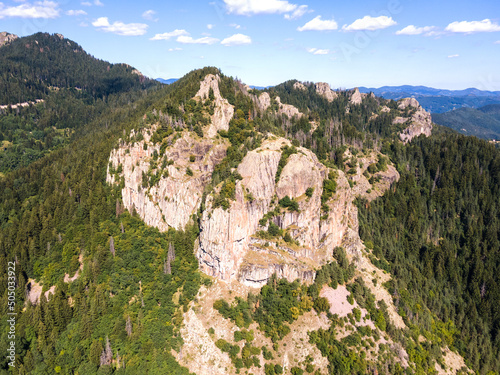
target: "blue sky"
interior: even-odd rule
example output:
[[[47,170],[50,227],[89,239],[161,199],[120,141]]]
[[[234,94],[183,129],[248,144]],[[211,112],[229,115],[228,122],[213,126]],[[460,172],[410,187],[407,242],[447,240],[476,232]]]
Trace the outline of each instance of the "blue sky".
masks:
[[[274,85],[289,79],[328,82],[333,88],[363,86],[373,87],[408,84],[453,89],[475,87],[484,90],[500,90],[500,2],[496,0],[456,1],[446,0],[356,0],[352,1],[282,0],[187,0],[180,2],[169,1],[61,0],[3,0],[0,4],[0,30],[24,36],[40,31],[62,34],[78,43],[93,56],[115,63],[122,62],[130,64],[152,78],[178,78],[191,70],[205,66],[217,66],[225,73],[253,85]]]

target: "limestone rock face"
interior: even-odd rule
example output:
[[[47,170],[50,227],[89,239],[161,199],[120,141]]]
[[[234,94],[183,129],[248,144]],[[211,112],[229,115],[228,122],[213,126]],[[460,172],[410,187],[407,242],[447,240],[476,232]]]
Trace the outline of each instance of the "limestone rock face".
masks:
[[[366,94],[361,94],[358,88],[355,88],[351,95],[350,102],[352,104],[358,105],[361,104],[363,98],[366,97]]]
[[[315,84],[315,88],[317,93],[322,96],[324,97],[330,102],[337,98],[338,94],[335,91],[331,90],[331,89],[328,83],[320,82]]]
[[[134,209],[147,225],[156,227],[162,231],[166,231],[170,227],[177,229],[183,229],[190,219],[191,215],[196,213],[200,205],[204,188],[209,181],[215,165],[225,157],[226,144],[208,139],[198,139],[188,132],[184,132],[165,152],[164,158],[169,161],[169,165],[164,170],[158,169],[150,170],[150,163],[155,152],[159,153],[160,145],[152,145],[148,131],[143,131],[144,140],[130,144],[124,143],[110,154],[110,162],[113,170],[123,170],[118,174],[112,174],[108,165],[107,182],[111,184],[119,183],[122,178],[125,185],[122,189],[123,204],[131,213]],[[161,177],[155,185],[143,187],[143,174],[147,175],[149,170],[152,175],[160,173]],[[188,167],[194,172],[191,177],[186,172]],[[194,162],[189,161],[190,156],[196,157]],[[144,143],[148,145],[146,150]]]
[[[279,138],[272,140],[266,140],[261,147],[248,153],[238,167],[238,172],[243,178],[236,183],[235,199],[226,211],[221,207],[213,208],[213,198],[209,197],[200,224],[200,235],[196,251],[200,267],[203,272],[229,282],[237,280],[247,285],[256,287],[264,285],[273,273],[291,280],[298,278],[304,281],[313,281],[315,274],[314,269],[331,259],[333,247],[341,245],[349,227],[357,234],[357,210],[353,203],[355,196],[343,172],[338,171],[336,195],[328,202],[330,211],[326,218],[321,216],[321,197],[323,189],[323,181],[328,175],[328,168],[319,162],[315,154],[305,148],[299,148],[297,153],[290,155],[277,183],[275,178],[281,156],[281,148],[290,143],[286,139]],[[255,236],[256,232],[267,229],[258,223],[266,213],[275,209],[277,201],[286,196],[295,199],[300,207],[298,212],[281,208],[281,213],[270,220],[291,235],[299,244],[288,244],[278,239],[264,240]],[[308,188],[314,188],[311,197],[307,197],[305,193]]]
[[[416,108],[419,108],[420,106],[419,102],[414,98],[404,98],[403,100],[402,98],[398,105],[398,108],[402,110],[406,109],[409,106]]]
[[[211,117],[211,122],[207,129],[205,129],[205,135],[210,138],[212,138],[216,136],[218,130],[229,130],[229,123],[234,114],[234,108],[226,99],[221,96],[218,83],[220,79],[219,75],[207,74],[200,85],[200,89],[194,97],[203,100],[207,99],[209,96],[210,89],[212,89],[214,94],[214,105],[215,103],[214,113]]]
[[[265,111],[270,107],[271,103],[271,99],[269,93],[265,92],[263,92],[258,98],[258,102],[259,108],[263,111]]]
[[[5,32],[0,32],[0,47],[1,47],[12,42],[14,40],[18,38],[18,36],[16,35]]]
[[[296,82],[295,84],[294,82],[293,88],[296,90],[307,91],[307,87],[303,84],[300,82]]]
[[[295,116],[301,118],[303,115],[297,108],[292,105],[286,104],[281,103],[281,100],[279,96],[276,97],[276,102],[278,103],[279,107],[279,113],[281,114],[285,114],[290,118],[294,117]]]
[[[406,98],[401,100],[398,106],[399,109],[404,110],[408,107],[412,107],[416,109],[411,118],[411,124],[404,130],[399,134],[401,140],[406,143],[410,141],[415,137],[417,137],[421,135],[430,136],[432,131],[432,119],[430,113],[424,110],[420,105],[416,99],[412,98]]]
[[[266,142],[260,149],[249,152],[238,167],[238,172],[244,178],[236,183],[236,198],[227,211],[220,207],[212,209],[212,201],[207,201],[207,209],[204,211],[200,225],[200,234],[197,254],[200,264],[200,268],[206,273],[220,278],[226,281],[236,280],[239,267],[247,251],[250,237],[258,229],[258,222],[267,211],[275,192],[275,176],[281,155],[280,148],[282,144],[282,140],[273,142]],[[253,201],[246,201],[243,188],[253,195]]]

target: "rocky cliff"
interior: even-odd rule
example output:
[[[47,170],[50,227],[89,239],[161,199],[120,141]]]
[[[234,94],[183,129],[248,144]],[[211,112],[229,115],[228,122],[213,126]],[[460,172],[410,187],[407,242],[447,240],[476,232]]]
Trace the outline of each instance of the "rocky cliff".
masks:
[[[18,39],[18,36],[16,35],[5,32],[0,32],[0,47],[1,47],[12,42],[13,40]]]
[[[365,172],[368,166],[376,162],[377,153],[362,156],[348,174],[339,170],[334,171],[322,164],[314,153],[306,148],[298,147],[284,159],[284,150],[290,151],[292,146],[289,140],[269,135],[258,148],[247,153],[235,171],[242,177],[235,182],[234,196],[227,207],[214,205],[216,198],[222,188],[222,183],[213,187],[213,191],[206,197],[205,208],[200,221],[200,234],[197,244],[196,254],[202,271],[228,282],[239,281],[249,286],[262,286],[274,272],[292,281],[298,278],[307,282],[313,281],[317,267],[331,260],[333,247],[345,246],[352,257],[359,257],[362,246],[358,234],[357,210],[353,202],[357,196],[363,195],[370,199],[382,194],[399,176],[392,166],[385,172],[377,172],[377,182],[370,183]],[[235,109],[220,94],[218,75],[208,74],[202,81],[194,99],[205,103],[210,96],[213,110],[209,125],[205,126],[203,139],[188,131],[175,132],[160,141],[153,136],[161,127],[157,123],[138,132],[132,132],[128,141],[122,140],[117,148],[111,153],[107,176],[108,183],[121,186],[123,204],[130,211],[135,211],[147,224],[165,231],[170,227],[183,229],[198,211],[201,204],[205,187],[209,184],[215,167],[226,155],[227,141],[217,135],[218,130],[227,130]],[[303,115],[294,106],[282,103],[276,96],[277,114],[298,117]],[[266,91],[253,99],[262,111],[267,110],[273,101]],[[323,188],[325,179],[332,179],[336,187],[331,198],[322,203]],[[280,203],[283,198],[293,201],[296,208],[291,209]],[[330,87],[319,83],[316,87],[326,96]],[[355,159],[347,150],[346,160]],[[271,227],[279,229],[280,233],[271,233]]]
[[[290,142],[282,138],[272,138],[265,141],[260,148],[248,153],[238,167],[238,172],[243,178],[236,183],[235,199],[227,210],[221,207],[213,208],[213,197],[209,197],[200,224],[200,234],[197,253],[201,269],[208,274],[229,282],[237,280],[249,286],[263,286],[274,272],[292,281],[298,278],[304,281],[312,281],[317,267],[331,259],[333,247],[342,245],[344,240],[357,236],[358,225],[356,208],[353,203],[356,195],[364,193],[372,187],[359,170],[358,180],[364,180],[364,186],[360,181],[358,190],[352,189],[346,176],[342,171],[337,171],[335,195],[327,202],[328,213],[322,213],[321,198],[323,191],[323,181],[328,177],[329,169],[319,162],[315,154],[305,148],[297,148],[297,153],[290,155],[276,183],[276,175],[284,147],[290,147]],[[286,243],[281,237],[267,238],[260,233],[273,224],[292,237],[294,243]],[[286,196],[298,203],[298,211],[290,211],[277,203]],[[396,181],[399,175],[392,166],[389,172]],[[265,224],[261,220],[266,216],[270,219]],[[358,252],[360,248],[352,247],[352,253]]]
[[[204,131],[204,133],[207,137],[212,138],[216,135],[219,130],[229,130],[229,123],[233,116],[234,112],[234,107],[229,104],[228,100],[221,96],[218,84],[221,78],[218,75],[208,74],[200,84],[200,88],[195,96],[195,100],[206,100],[209,96],[211,89],[214,95],[214,112],[211,118],[210,125]]]
[[[410,141],[415,137],[417,137],[421,135],[430,136],[432,132],[432,119],[430,113],[426,111],[422,108],[417,100],[413,98],[406,98],[399,101],[398,108],[401,110],[405,110],[411,107],[412,113],[410,119],[399,118],[400,123],[405,121],[410,120],[410,125],[399,134],[401,140],[406,143]]]
[[[135,210],[145,223],[165,231],[170,227],[182,230],[199,208],[204,188],[209,182],[215,165],[219,163],[225,156],[226,144],[220,140],[202,139],[189,132],[183,132],[181,137],[177,139],[173,136],[164,141],[171,144],[160,158],[160,145],[151,142],[151,134],[157,127],[139,132],[144,140],[127,143],[122,141],[119,147],[111,152],[107,175],[107,182],[111,184],[122,184],[122,198],[124,206],[131,212]],[[138,138],[133,130],[131,139]],[[151,178],[157,180],[154,184],[150,185]]]
[[[331,102],[338,97],[337,93],[331,89],[328,83],[320,82],[315,84],[315,89],[318,94],[324,97],[330,102]]]

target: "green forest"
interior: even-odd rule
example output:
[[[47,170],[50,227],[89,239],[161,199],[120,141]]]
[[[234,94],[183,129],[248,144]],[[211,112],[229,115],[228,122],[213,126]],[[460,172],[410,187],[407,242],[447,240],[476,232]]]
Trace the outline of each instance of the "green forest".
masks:
[[[196,216],[184,230],[161,232],[144,224],[136,213],[124,210],[120,188],[105,184],[110,151],[133,130],[141,130],[155,121],[161,126],[151,137],[157,141],[189,132],[201,136],[213,96],[204,103],[192,100],[207,73],[220,75],[219,89],[235,110],[228,131],[218,132],[229,144],[225,158],[216,166],[204,198],[218,185],[222,186],[213,202],[226,210],[234,196],[235,182],[242,178],[234,171],[247,152],[258,147],[267,133],[289,138],[294,146],[283,149],[278,177],[287,160],[301,146],[311,149],[322,163],[332,170],[322,185],[322,211],[329,211],[325,203],[335,194],[337,173],[351,168],[352,160],[344,160],[346,149],[353,155],[374,149],[385,154],[371,168],[382,171],[391,162],[402,176],[383,196],[370,202],[358,198],[359,230],[373,264],[391,274],[393,279],[385,285],[408,329],[400,330],[391,325],[385,303],[377,303],[342,248],[331,249],[332,261],[319,269],[311,286],[274,277],[258,292],[233,301],[217,300],[213,308],[238,327],[233,343],[218,339],[215,346],[228,355],[239,373],[249,373],[258,366],[268,374],[282,374],[282,366],[272,362],[281,341],[301,314],[327,312],[330,328],[309,332],[309,339],[328,360],[330,374],[426,374],[435,373],[435,363],[442,364],[442,347],[446,345],[463,355],[469,368],[479,374],[500,374],[500,236],[500,150],[487,142],[435,126],[431,138],[420,137],[405,145],[397,138],[404,125],[391,123],[400,114],[395,101],[368,96],[359,105],[349,104],[349,92],[342,92],[330,103],[308,85],[306,91],[293,90],[294,80],[265,90],[306,114],[300,119],[277,115],[275,100],[266,112],[261,112],[252,98],[244,93],[240,82],[212,67],[195,70],[167,87],[134,73],[132,67],[100,61],[85,53],[76,43],[53,35],[38,33],[3,46],[0,58],[0,105],[43,99],[41,103],[18,109],[7,108],[0,113],[0,265],[6,270],[13,261],[16,269],[16,368],[9,367],[7,358],[1,357],[0,374],[189,374],[175,359],[183,344],[180,333],[183,317],[202,285],[209,286],[214,280],[200,272],[194,250],[199,228]],[[335,329],[354,326],[361,311],[356,309],[345,319],[328,313],[328,301],[318,295],[323,285],[348,287],[350,299],[366,310],[377,328],[357,327],[347,336],[337,340]],[[379,337],[381,331],[397,344],[405,348],[414,367],[402,368],[390,347],[381,347],[378,360],[367,358]],[[1,316],[6,316],[8,304],[8,273],[0,274]],[[257,344],[249,327],[253,323],[273,342],[272,348]],[[7,353],[9,326],[4,318],[0,324],[0,351]],[[310,360],[290,369],[292,374],[319,373]],[[34,286],[33,280],[44,285],[37,304],[27,301],[28,290]],[[297,202],[287,196],[278,202],[279,209],[298,212]],[[280,228],[273,223],[262,237],[282,235]],[[65,275],[71,276],[80,273],[73,282],[64,282]],[[43,294],[55,285],[48,299]],[[389,112],[380,112],[381,106],[388,106]],[[151,186],[150,175],[144,185]]]
[[[363,240],[368,241],[373,245],[373,255],[384,263],[388,262],[387,268],[394,276],[394,282],[388,286],[395,297],[400,313],[408,323],[423,326],[428,325],[418,313],[419,306],[427,305],[442,321],[452,321],[457,328],[453,343],[469,362],[471,367],[483,373],[500,371],[500,310],[498,304],[500,293],[498,278],[500,271],[500,226],[499,200],[500,192],[500,152],[487,142],[471,137],[450,135],[420,139],[404,147],[397,144],[387,145],[387,152],[398,166],[402,177],[393,190],[389,191],[380,199],[369,203],[359,201],[360,234]]]

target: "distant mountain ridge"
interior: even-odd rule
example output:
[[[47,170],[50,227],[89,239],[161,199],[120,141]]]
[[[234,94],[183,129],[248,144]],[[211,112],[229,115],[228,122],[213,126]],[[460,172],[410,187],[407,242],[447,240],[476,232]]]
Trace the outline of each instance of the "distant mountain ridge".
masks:
[[[432,114],[432,120],[437,124],[449,127],[465,135],[472,135],[486,139],[500,139],[500,104],[492,104],[477,109],[473,108],[460,108],[445,113],[437,114]]]
[[[376,95],[397,95],[398,93],[402,95],[408,95],[406,94],[425,96],[449,96],[453,97],[472,96],[484,97],[495,96],[500,97],[500,91],[486,91],[473,88],[469,88],[461,90],[454,90],[440,89],[424,86],[419,86],[404,85],[400,86],[383,86],[379,88],[375,88],[359,87],[360,92],[365,93],[373,92]]]
[[[155,80],[161,83],[166,84],[171,84],[177,81],[179,79],[177,78],[164,79],[162,78],[156,78]]]
[[[485,91],[474,88],[470,88],[462,90],[453,90],[439,89],[423,86],[418,86],[404,85],[402,86],[385,86],[378,88],[359,87],[360,92],[365,93],[373,92],[376,95],[388,99],[398,100],[407,97],[413,97],[419,101],[423,108],[433,113],[442,113],[464,107],[477,108],[492,104],[500,104],[500,91]]]

